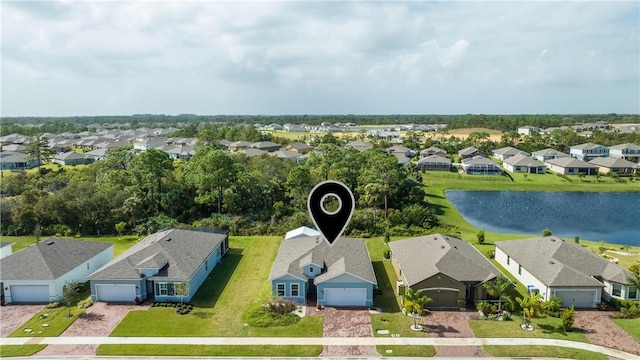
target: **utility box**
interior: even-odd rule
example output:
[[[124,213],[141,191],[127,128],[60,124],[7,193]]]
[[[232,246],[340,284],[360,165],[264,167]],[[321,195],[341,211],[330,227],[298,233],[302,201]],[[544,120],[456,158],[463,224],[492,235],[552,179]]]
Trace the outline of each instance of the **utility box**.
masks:
[[[405,293],[405,286],[403,282],[404,281],[397,281],[396,284],[396,291],[399,296],[403,296]]]

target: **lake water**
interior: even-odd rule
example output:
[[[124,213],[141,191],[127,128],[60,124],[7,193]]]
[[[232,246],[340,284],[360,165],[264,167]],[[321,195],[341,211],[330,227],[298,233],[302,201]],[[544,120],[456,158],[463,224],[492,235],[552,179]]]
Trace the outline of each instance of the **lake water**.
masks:
[[[640,246],[640,193],[603,193],[581,192],[531,192],[509,191],[476,191],[448,190],[444,194],[465,219],[475,227],[494,232],[541,234],[544,228],[549,228],[554,235],[565,237],[579,236],[581,239],[597,241],[603,240],[610,243],[635,245]]]

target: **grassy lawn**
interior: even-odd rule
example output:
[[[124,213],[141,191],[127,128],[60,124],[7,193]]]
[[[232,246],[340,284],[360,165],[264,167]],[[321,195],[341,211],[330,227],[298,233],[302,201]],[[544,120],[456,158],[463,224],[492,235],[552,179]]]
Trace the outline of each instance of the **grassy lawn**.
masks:
[[[525,331],[519,326],[524,322],[522,316],[514,314],[511,321],[472,320],[468,322],[476,338],[507,338],[516,337],[539,338],[547,338],[581,342],[589,342],[584,335],[578,332],[564,332],[560,327],[560,319],[547,316],[543,316],[531,319],[531,323],[534,327],[534,331]]]
[[[52,309],[44,309],[35,315],[29,320],[9,335],[11,337],[29,337],[33,336],[40,337],[53,337],[58,336],[68,328],[80,315],[84,313],[85,309],[80,309],[75,306],[71,308],[72,317],[68,317],[68,311],[67,307],[60,307]],[[30,329],[33,331],[26,331],[26,329]]]
[[[640,318],[635,319],[611,319],[626,332],[630,335],[636,339],[636,341],[640,342]]]
[[[162,355],[165,356],[232,356],[255,357],[317,357],[323,350],[323,346],[246,346],[224,345],[220,346],[194,345],[185,345],[181,346],[167,345],[100,345],[97,350],[97,356],[114,355],[129,355],[134,354],[144,356]]]
[[[81,240],[101,242],[107,242],[114,243],[114,257],[116,257],[137,242],[140,238],[137,236],[124,236],[120,237],[116,236],[107,236],[99,237],[91,236],[89,237],[81,236]],[[13,252],[15,252],[36,243],[36,238],[33,236],[0,236],[0,241],[7,242],[13,242]],[[48,238],[48,236],[41,236],[40,241]]]
[[[48,345],[6,345],[4,346],[0,346],[0,357],[4,358],[5,357],[27,357],[32,355],[44,349]]]
[[[498,357],[537,358],[535,357],[554,358],[577,359],[601,359],[606,360],[608,357],[600,353],[577,349],[551,346],[483,346],[483,348],[490,356]]]
[[[267,278],[282,237],[230,237],[231,251],[223,258],[223,262],[214,269],[211,275],[200,288],[192,301],[194,308],[192,312],[186,315],[176,315],[171,308],[154,307],[147,310],[129,312],[112,333],[111,336],[275,336],[316,337],[322,336],[322,321],[320,317],[305,317],[292,326],[260,328],[245,325],[244,314],[248,309],[270,298],[271,288]]]
[[[432,357],[436,355],[435,347],[429,345],[421,346],[414,346],[408,345],[396,346],[380,345],[375,347],[378,353],[384,357]],[[387,350],[391,350],[391,352],[387,352]]]

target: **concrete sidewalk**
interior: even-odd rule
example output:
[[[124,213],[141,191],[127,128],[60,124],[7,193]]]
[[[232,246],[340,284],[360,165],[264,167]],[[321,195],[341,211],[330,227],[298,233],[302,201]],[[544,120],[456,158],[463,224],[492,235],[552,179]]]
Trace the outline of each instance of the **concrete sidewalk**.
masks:
[[[36,344],[59,345],[90,344],[147,344],[170,345],[324,345],[422,345],[447,346],[515,345],[557,346],[562,347],[580,349],[601,353],[605,355],[621,359],[640,360],[640,356],[601,346],[585,343],[553,339],[531,338],[391,338],[373,337],[351,338],[344,337],[302,338],[269,337],[143,337],[17,337],[13,338],[0,338],[0,345],[17,345]]]

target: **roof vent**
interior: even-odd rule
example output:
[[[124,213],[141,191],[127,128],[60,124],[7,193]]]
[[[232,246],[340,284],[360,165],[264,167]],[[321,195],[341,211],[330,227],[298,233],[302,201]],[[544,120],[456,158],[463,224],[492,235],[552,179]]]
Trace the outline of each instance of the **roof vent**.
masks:
[[[549,264],[553,265],[556,263],[553,261],[549,261]]]
[[[53,245],[54,243],[54,241],[52,240],[50,240],[46,242],[46,245]]]
[[[554,242],[557,240],[554,238],[549,239],[553,242]]]
[[[444,249],[446,247],[443,245],[441,245],[441,249]]]
[[[170,238],[166,238],[168,239],[165,239],[165,241],[169,242],[173,239]]]

